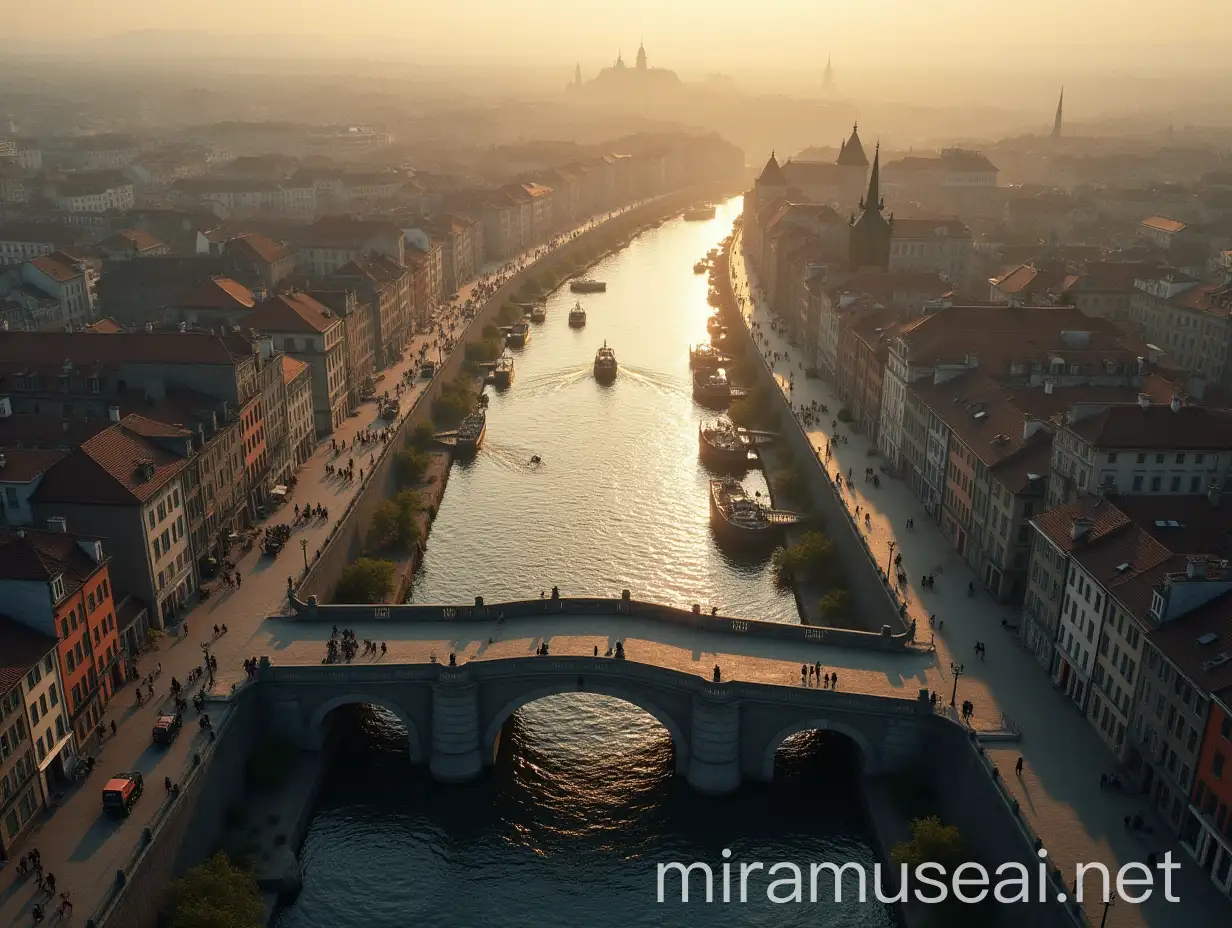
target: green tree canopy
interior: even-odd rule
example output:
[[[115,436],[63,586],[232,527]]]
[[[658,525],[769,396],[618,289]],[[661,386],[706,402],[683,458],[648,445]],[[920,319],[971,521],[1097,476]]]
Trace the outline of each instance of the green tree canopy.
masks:
[[[776,582],[782,586],[790,586],[797,572],[803,573],[806,580],[828,587],[841,587],[843,583],[843,566],[839,555],[832,541],[821,532],[811,531],[803,534],[796,543],[775,550],[772,561]]]
[[[251,872],[232,864],[224,853],[219,852],[204,863],[190,870],[181,878],[173,882],[170,888],[170,928],[260,928],[263,922],[265,908],[256,881]]]
[[[394,471],[399,484],[405,487],[415,485],[421,481],[431,463],[431,457],[423,451],[415,449],[396,451],[393,462]]]
[[[409,433],[407,437],[407,444],[411,447],[424,452],[435,444],[435,435],[437,430],[433,422],[423,422],[416,425]]]
[[[410,550],[420,541],[420,530],[415,516],[422,507],[420,496],[413,491],[404,490],[394,497],[379,504],[373,514],[370,530],[370,538],[376,547],[403,550]]]
[[[348,566],[343,571],[334,596],[335,602],[354,603],[374,603],[384,598],[392,588],[393,582],[394,565],[391,561],[369,558],[359,558],[356,562]]]

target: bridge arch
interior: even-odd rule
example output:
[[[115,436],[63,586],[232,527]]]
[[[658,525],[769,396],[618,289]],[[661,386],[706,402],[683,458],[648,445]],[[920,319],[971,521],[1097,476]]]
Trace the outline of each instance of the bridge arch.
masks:
[[[376,694],[356,692],[337,696],[321,704],[314,712],[309,727],[310,736],[319,744],[323,740],[325,733],[325,721],[333,711],[348,705],[372,705],[385,710],[397,717],[407,731],[410,758],[413,763],[421,763],[425,760],[418,730],[408,715],[397,704]]]
[[[808,731],[831,731],[845,736],[857,746],[861,769],[867,772],[876,765],[876,754],[867,737],[856,728],[845,723],[828,718],[799,720],[785,727],[773,735],[768,741],[762,757],[760,775],[763,780],[769,782],[774,779],[775,767],[775,758],[778,750],[787,739],[797,734]]]
[[[524,706],[543,698],[570,693],[585,693],[606,696],[626,703],[645,712],[657,720],[668,732],[672,742],[675,756],[675,773],[686,774],[688,767],[689,744],[686,727],[653,701],[626,688],[587,678],[584,687],[577,686],[575,682],[566,681],[534,689],[520,695],[503,705],[483,727],[482,754],[485,764],[491,765],[495,762],[500,732],[511,715]]]

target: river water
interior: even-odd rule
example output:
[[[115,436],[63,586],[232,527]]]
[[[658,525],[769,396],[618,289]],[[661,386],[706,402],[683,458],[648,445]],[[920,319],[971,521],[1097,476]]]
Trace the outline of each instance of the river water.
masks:
[[[514,713],[503,735],[497,765],[473,785],[439,787],[424,768],[411,765],[397,720],[371,707],[347,709],[344,743],[331,768],[303,848],[304,890],[278,920],[278,928],[640,928],[644,926],[890,928],[893,915],[878,903],[775,905],[765,900],[767,880],[750,882],[749,903],[709,904],[700,901],[657,903],[656,864],[706,862],[719,871],[727,847],[735,861],[781,862],[874,861],[846,748],[814,732],[796,737],[781,748],[774,785],[745,786],[733,797],[706,800],[674,776],[672,739],[651,715],[613,698],[581,693],[543,698]],[[691,401],[687,345],[705,340],[707,276],[692,274],[692,265],[729,232],[741,202],[735,198],[709,222],[674,220],[644,234],[590,272],[608,283],[608,293],[581,297],[589,318],[584,330],[569,329],[566,317],[575,297],[566,290],[549,298],[547,318],[517,355],[513,389],[491,393],[486,441],[475,462],[454,467],[412,595],[413,602],[462,602],[530,597],[557,584],[565,595],[616,595],[627,587],[634,597],[679,605],[719,605],[725,613],[785,622],[798,622],[793,596],[775,589],[766,561],[737,562],[716,547],[708,527],[707,475],[697,461],[697,424],[708,415]],[[606,338],[621,365],[615,384],[601,387],[590,374],[594,353]],[[755,470],[745,477],[746,487],[766,491]]]

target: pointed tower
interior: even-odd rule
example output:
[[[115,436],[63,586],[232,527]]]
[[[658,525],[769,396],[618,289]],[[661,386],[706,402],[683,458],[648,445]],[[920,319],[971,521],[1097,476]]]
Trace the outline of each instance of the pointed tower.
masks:
[[[1058,139],[1062,137],[1063,111],[1064,93],[1064,89],[1062,86],[1056,110],[1052,135],[1052,139]]]
[[[639,44],[639,47],[636,60],[636,68],[640,71],[645,71],[647,68],[647,57],[643,42]]]
[[[893,223],[893,217],[887,218],[883,215],[884,203],[879,191],[879,147],[878,143],[870,174],[867,193],[860,201],[860,215],[852,218],[849,239],[849,262],[852,269],[869,268],[888,269]]]
[[[840,200],[843,208],[856,201],[864,190],[869,163],[858,134],[858,124],[854,124],[850,138],[842,142],[836,163],[840,169]]]
[[[575,68],[574,82],[575,86],[581,87],[582,83],[582,77],[580,67],[580,61]]]
[[[824,92],[828,93],[833,90],[833,70],[830,56],[828,54],[827,62],[824,73],[823,80],[823,84],[822,88]]]
[[[623,61],[622,51],[618,51],[618,57],[615,63],[614,67],[617,69],[623,69],[626,67]]]

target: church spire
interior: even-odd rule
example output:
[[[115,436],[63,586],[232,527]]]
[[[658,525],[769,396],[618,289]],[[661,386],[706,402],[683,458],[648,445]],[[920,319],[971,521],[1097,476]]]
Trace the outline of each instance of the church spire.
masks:
[[[1057,139],[1061,138],[1062,134],[1063,111],[1064,93],[1064,88],[1062,86],[1055,115],[1052,133],[1052,138]]]
[[[831,90],[833,86],[833,71],[830,54],[828,56],[823,78],[823,90]]]
[[[869,185],[866,197],[859,202],[862,209],[882,211],[884,204],[880,197],[879,184],[879,142],[876,143],[875,154],[869,178]]]

